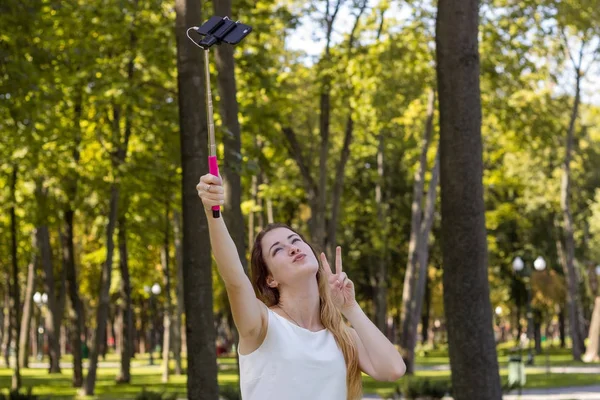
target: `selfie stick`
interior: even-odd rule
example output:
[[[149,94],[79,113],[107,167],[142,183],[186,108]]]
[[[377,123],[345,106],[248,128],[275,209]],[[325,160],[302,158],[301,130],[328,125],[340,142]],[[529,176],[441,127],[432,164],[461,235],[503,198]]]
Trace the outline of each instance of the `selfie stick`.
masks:
[[[215,176],[219,176],[214,127],[213,107],[210,80],[209,55],[209,48],[213,45],[219,45],[223,42],[234,45],[238,43],[251,32],[252,28],[247,25],[232,21],[227,17],[221,17],[215,16],[206,21],[202,26],[189,28],[186,33],[189,39],[195,44],[204,50],[204,59],[206,94],[207,115],[208,131],[208,159],[209,173]],[[199,42],[194,41],[189,34],[191,29],[204,38]],[[220,206],[212,206],[213,218],[220,218]]]

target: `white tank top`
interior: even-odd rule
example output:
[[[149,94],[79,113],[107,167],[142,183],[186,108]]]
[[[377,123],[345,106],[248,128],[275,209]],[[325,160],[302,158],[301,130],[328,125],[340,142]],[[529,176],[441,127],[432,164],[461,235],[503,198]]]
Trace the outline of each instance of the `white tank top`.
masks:
[[[243,400],[347,400],[346,366],[343,354],[331,332],[326,329],[314,332],[298,326],[269,309],[267,333],[263,342],[258,349],[247,355],[239,354],[241,395]]]

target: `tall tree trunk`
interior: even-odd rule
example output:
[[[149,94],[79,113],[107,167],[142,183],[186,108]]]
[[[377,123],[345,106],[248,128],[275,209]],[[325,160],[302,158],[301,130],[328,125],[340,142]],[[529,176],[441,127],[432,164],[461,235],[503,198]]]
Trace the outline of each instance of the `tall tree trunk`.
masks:
[[[132,133],[132,107],[125,107],[123,111],[120,105],[112,103],[112,117],[109,121],[111,125],[112,140],[115,150],[110,154],[113,174],[114,178],[111,187],[108,221],[106,231],[106,259],[102,266],[101,277],[96,315],[96,331],[94,337],[94,342],[90,352],[88,373],[84,388],[84,395],[89,396],[94,395],[98,364],[98,358],[101,350],[106,351],[107,325],[109,314],[110,299],[109,294],[112,278],[114,247],[114,233],[119,215],[119,203],[121,180],[121,174],[120,170],[127,157],[129,141]],[[133,0],[133,15],[129,28],[129,60],[127,64],[127,83],[130,89],[134,88],[135,59],[137,52],[136,24],[138,12],[138,0]],[[124,128],[122,133],[121,122],[124,118]]]
[[[120,293],[121,303],[118,311],[120,322],[119,326],[120,330],[120,370],[116,380],[119,383],[127,383],[131,382],[130,361],[133,353],[132,349],[133,331],[133,321],[131,291],[131,282],[128,265],[127,231],[126,213],[124,209],[120,214],[118,221],[118,238],[119,260],[119,266],[121,278]]]
[[[47,306],[44,310],[48,313],[45,318],[46,328],[49,344],[49,354],[50,360],[49,373],[60,373],[61,371],[59,363],[60,359],[60,347],[59,336],[61,323],[58,297],[56,284],[54,274],[53,260],[49,233],[47,224],[48,212],[47,206],[48,200],[47,187],[44,187],[44,178],[38,178],[36,181],[36,192],[37,204],[39,209],[38,224],[36,232],[37,238],[37,242],[40,252],[40,257],[44,278],[44,289],[48,296]]]
[[[454,1],[439,0],[436,22],[436,49],[440,120],[440,168],[441,198],[444,307],[446,315],[453,393],[455,400],[479,399],[484,400],[500,400],[502,396],[497,356],[493,331],[493,321],[487,270],[488,263],[482,177],[483,173],[478,48],[479,0]]]
[[[35,238],[35,232],[32,235],[32,253],[30,262],[28,266],[28,271],[25,291],[24,296],[23,312],[21,321],[18,358],[20,367],[24,368],[28,368],[29,350],[30,329],[33,311],[33,294],[34,288],[37,257],[37,246]]]
[[[248,220],[248,243],[249,247],[252,247],[254,242],[255,228],[255,216],[254,207],[249,211]],[[258,179],[256,174],[254,174],[251,179],[251,197],[253,201],[254,205],[256,205],[258,200],[257,196],[258,190]]]
[[[21,377],[20,366],[18,360],[19,348],[21,311],[20,313],[20,289],[18,275],[17,242],[18,244],[17,235],[16,202],[16,187],[18,172],[18,167],[13,165],[12,177],[10,185],[10,215],[11,237],[11,251],[12,273],[12,303],[13,312],[11,313],[13,318],[11,324],[14,330],[14,335],[10,335],[15,338],[15,354],[17,355],[11,381],[11,390],[19,390],[21,386]],[[8,347],[9,349],[11,341],[9,335]],[[8,354],[6,357],[8,368]]]
[[[171,343],[172,324],[172,314],[173,312],[171,296],[170,258],[169,251],[170,226],[169,217],[170,210],[168,201],[166,201],[165,214],[165,226],[163,246],[161,252],[161,262],[163,270],[165,293],[165,300],[166,302],[164,311],[163,322],[164,335],[163,335],[162,358],[162,382],[167,383],[169,379],[169,359]]]
[[[574,143],[574,135],[575,125],[578,115],[578,111],[580,100],[580,83],[582,75],[578,66],[576,66],[576,74],[575,99],[571,113],[569,126],[566,138],[565,149],[565,156],[563,166],[561,185],[561,207],[563,215],[564,250],[565,262],[563,265],[564,272],[567,284],[567,304],[570,330],[572,341],[572,355],[574,360],[580,361],[585,346],[581,340],[579,317],[580,310],[578,304],[578,275],[574,264],[575,248],[573,218],[570,206],[570,195],[571,177],[570,168]]]
[[[7,311],[8,307],[8,302],[4,302],[6,303],[2,303],[2,305],[0,308],[0,349],[4,348],[3,347],[5,334],[4,329],[4,324],[7,318],[5,315]],[[10,279],[7,279],[6,282],[9,283]]]
[[[345,168],[350,156],[350,145],[353,137],[354,123],[352,116],[353,109],[349,108],[346,124],[344,140],[340,158],[337,165],[332,197],[331,216],[329,223],[329,230],[327,240],[328,247],[327,252],[330,257],[333,257],[337,243],[336,239],[338,220],[340,212],[341,199],[344,186]]]
[[[68,205],[64,213],[65,231],[63,238],[63,262],[67,273],[66,286],[73,314],[70,333],[71,349],[73,356],[73,374],[72,383],[73,387],[81,387],[83,383],[82,354],[82,342],[81,338],[85,319],[83,311],[83,305],[79,293],[74,255],[74,210]]]
[[[179,110],[182,170],[183,249],[183,270],[184,298],[186,314],[186,331],[188,362],[187,396],[191,399],[198,400],[218,398],[217,370],[213,311],[212,266],[209,235],[205,212],[197,196],[196,185],[200,176],[207,170],[207,115],[199,105],[206,104],[205,79],[203,72],[204,62],[203,52],[186,38],[187,29],[203,20],[201,11],[203,2],[192,0],[176,0],[176,22]]]
[[[241,133],[238,118],[238,107],[233,50],[232,46],[217,46],[216,51],[216,65],[218,73],[218,86],[221,97],[220,110],[224,132],[223,139],[225,152],[223,173],[225,193],[225,209],[229,210],[223,216],[231,234],[244,270],[247,274],[244,218],[241,209],[242,188],[240,179],[242,158],[241,151]],[[231,0],[213,1],[215,15],[232,15]],[[234,339],[237,343],[238,337],[237,328],[232,326]],[[236,351],[236,363],[239,371],[239,357]],[[227,306],[226,312],[231,315],[231,309]]]
[[[564,308],[561,307],[561,308],[558,315],[559,328],[560,348],[564,349],[566,346],[566,330],[565,317]]]
[[[68,294],[73,313],[72,314],[70,335],[71,349],[73,356],[73,372],[72,383],[73,387],[81,387],[83,383],[82,354],[82,344],[81,337],[85,319],[83,313],[83,306],[79,294],[75,262],[74,247],[74,220],[75,205],[78,183],[78,173],[76,168],[73,168],[66,179],[66,187],[65,191],[68,197],[64,212],[64,230],[62,248],[63,263],[66,274],[66,291]],[[83,90],[80,89],[75,101],[74,110],[74,141],[72,154],[75,167],[79,165],[80,155],[79,147],[81,142],[81,130],[82,100]]]
[[[427,344],[430,338],[429,335],[429,327],[431,308],[432,293],[430,279],[427,275],[425,286],[425,306],[422,315],[421,319],[422,333],[422,345]]]
[[[224,215],[225,220],[230,231],[244,269],[247,272],[244,219],[241,209],[242,188],[240,175],[242,167],[241,142],[241,133],[238,118],[238,108],[233,47],[225,45],[215,47],[215,58],[218,75],[218,85],[220,96],[220,110],[222,122],[224,150],[223,177],[226,197],[224,206],[227,211]],[[231,0],[221,0],[213,2],[215,15],[232,15]]]
[[[386,319],[387,315],[387,264],[388,230],[386,221],[387,215],[387,206],[384,199],[384,190],[383,186],[385,180],[384,165],[385,145],[383,132],[380,132],[378,136],[377,171],[378,177],[375,189],[375,198],[377,206],[377,212],[378,224],[381,234],[378,239],[382,241],[376,266],[374,288],[375,293],[374,300],[375,325],[383,332],[387,332],[387,323]]]
[[[7,368],[10,367],[10,348],[12,340],[12,325],[13,315],[15,308],[11,307],[12,303],[12,293],[11,274],[7,273],[7,289],[5,293],[4,306],[4,315],[5,315],[2,329],[3,333],[2,347],[4,362]]]
[[[425,209],[424,219],[419,234],[417,253],[417,279],[415,283],[413,307],[409,313],[409,331],[407,344],[408,356],[405,360],[407,367],[407,372],[414,373],[414,367],[415,349],[417,342],[418,323],[421,316],[427,278],[428,273],[429,251],[429,237],[433,222],[439,173],[439,148],[438,148],[433,169]]]
[[[182,321],[184,310],[183,285],[183,269],[182,260],[181,237],[181,217],[178,211],[173,211],[173,227],[176,269],[177,276],[176,285],[176,298],[175,311],[173,315],[173,327],[172,331],[173,335],[173,354],[175,362],[175,374],[180,375],[183,373],[182,358],[181,359],[182,347],[182,338],[183,334],[182,329],[183,328]]]
[[[111,186],[111,190],[109,206],[109,215],[106,233],[106,259],[102,266],[101,279],[99,286],[99,293],[98,304],[96,312],[96,327],[93,344],[90,350],[89,364],[89,368],[85,384],[85,395],[90,396],[94,394],[98,364],[99,355],[106,342],[107,322],[109,315],[109,301],[110,303],[109,291],[112,279],[112,269],[114,249],[114,233],[117,220],[118,211],[119,193],[118,183],[114,181]]]
[[[538,355],[542,353],[541,331],[542,313],[538,310],[533,310],[533,334],[535,345],[535,351]]]
[[[416,300],[415,291],[415,286],[418,275],[418,258],[422,227],[423,201],[423,197],[425,182],[425,176],[427,168],[427,155],[430,145],[433,128],[433,123],[435,99],[435,92],[432,88],[429,93],[426,119],[419,164],[415,172],[413,188],[413,194],[411,210],[411,229],[408,252],[408,259],[404,281],[402,296],[399,343],[406,360],[413,360],[415,356],[410,354],[411,350],[410,343],[416,343],[416,338],[410,338],[411,332],[410,327]],[[407,373],[413,374],[413,366],[407,363]]]

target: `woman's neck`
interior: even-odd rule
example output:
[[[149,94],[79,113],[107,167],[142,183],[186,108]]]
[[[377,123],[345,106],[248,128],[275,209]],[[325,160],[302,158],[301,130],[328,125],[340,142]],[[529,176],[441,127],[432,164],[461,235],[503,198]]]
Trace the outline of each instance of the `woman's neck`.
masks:
[[[284,315],[293,320],[297,324],[305,329],[316,330],[323,328],[320,315],[320,298],[316,279],[312,279],[302,285],[286,285],[280,289],[280,298],[278,306],[284,311]]]

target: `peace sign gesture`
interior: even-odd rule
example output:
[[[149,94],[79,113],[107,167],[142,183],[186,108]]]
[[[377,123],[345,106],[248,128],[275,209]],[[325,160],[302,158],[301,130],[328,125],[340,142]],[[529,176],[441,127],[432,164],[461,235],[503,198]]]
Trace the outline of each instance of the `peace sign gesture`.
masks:
[[[336,247],[335,273],[333,273],[331,268],[324,253],[321,253],[321,260],[326,277],[327,277],[333,302],[338,309],[343,312],[344,311],[355,304],[355,292],[353,283],[342,270],[341,246]]]

